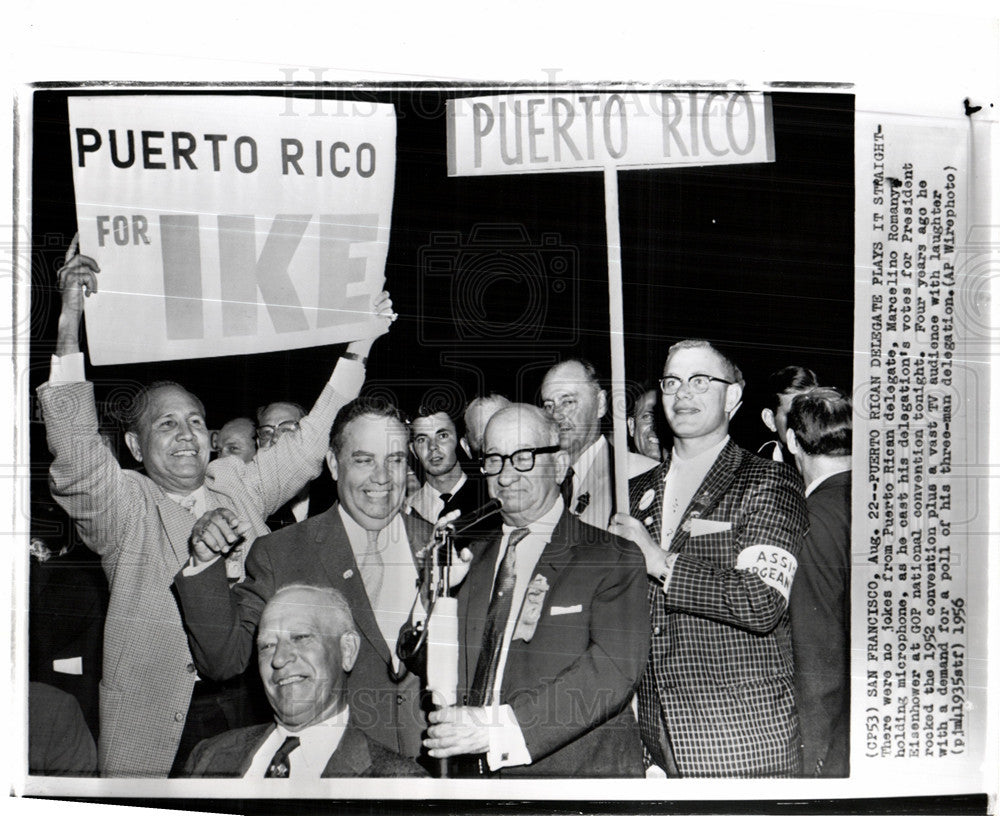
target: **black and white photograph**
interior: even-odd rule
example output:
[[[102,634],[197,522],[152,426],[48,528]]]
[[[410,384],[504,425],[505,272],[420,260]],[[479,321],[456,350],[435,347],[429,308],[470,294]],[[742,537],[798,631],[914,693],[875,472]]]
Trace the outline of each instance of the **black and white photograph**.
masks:
[[[996,336],[988,298],[995,258],[990,176],[999,101],[962,90],[943,111],[935,94],[918,115],[875,108],[886,87],[870,77],[794,72],[709,80],[556,69],[413,75],[261,60],[256,72],[184,72],[123,81],[110,72],[17,85],[14,226],[9,232],[14,338],[13,704],[23,731],[13,743],[15,795],[225,812],[271,812],[331,798],[394,811],[420,800],[609,802],[635,809],[691,799],[725,813],[776,800],[878,800],[888,812],[985,812],[996,793],[995,663],[987,648],[995,623],[989,363]]]

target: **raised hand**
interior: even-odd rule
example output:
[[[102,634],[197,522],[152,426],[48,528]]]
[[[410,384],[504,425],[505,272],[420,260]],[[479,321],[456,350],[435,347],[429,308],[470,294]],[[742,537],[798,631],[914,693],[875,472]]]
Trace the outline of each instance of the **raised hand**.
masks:
[[[82,318],[84,298],[96,293],[98,288],[97,274],[101,271],[98,264],[91,258],[79,254],[79,234],[76,233],[66,253],[63,265],[57,271],[57,286],[61,295],[62,305],[59,319],[56,354],[60,356],[79,352],[79,329]]]

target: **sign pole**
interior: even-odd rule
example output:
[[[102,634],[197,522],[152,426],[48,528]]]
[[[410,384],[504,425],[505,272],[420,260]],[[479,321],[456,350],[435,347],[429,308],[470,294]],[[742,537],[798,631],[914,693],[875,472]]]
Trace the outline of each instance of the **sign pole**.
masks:
[[[610,404],[613,420],[613,434],[615,489],[615,505],[618,512],[628,512],[628,455],[626,425],[626,408],[622,276],[617,168],[613,166],[605,166],[604,173],[606,233],[607,237],[611,362],[611,383]]]

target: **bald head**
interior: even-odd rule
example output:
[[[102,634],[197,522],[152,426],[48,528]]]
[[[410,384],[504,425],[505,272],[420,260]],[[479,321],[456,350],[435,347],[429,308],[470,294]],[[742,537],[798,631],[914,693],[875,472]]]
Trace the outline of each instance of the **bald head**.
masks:
[[[478,458],[483,450],[484,436],[486,427],[489,421],[496,412],[511,405],[510,401],[504,396],[497,394],[490,394],[486,396],[477,397],[469,402],[464,414],[465,435],[462,440],[462,446],[468,456]]]
[[[251,418],[241,417],[226,422],[215,435],[213,447],[218,451],[219,458],[236,457],[247,463],[251,461],[256,454],[255,425]]]
[[[567,455],[559,446],[559,426],[544,411],[535,406],[524,404],[515,404],[497,412],[490,420],[486,428],[484,443],[484,467],[487,472],[487,482],[490,495],[502,502],[502,515],[507,523],[517,527],[527,526],[540,518],[551,509],[559,495],[559,484],[565,475],[568,464]]]

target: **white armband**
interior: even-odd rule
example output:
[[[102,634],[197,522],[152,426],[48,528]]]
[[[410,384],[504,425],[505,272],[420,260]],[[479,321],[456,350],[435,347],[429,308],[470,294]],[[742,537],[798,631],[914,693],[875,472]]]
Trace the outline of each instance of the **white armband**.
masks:
[[[788,601],[794,576],[797,569],[797,560],[792,554],[783,548],[771,545],[753,545],[741,551],[737,559],[736,569],[753,572],[766,584],[775,589]]]

